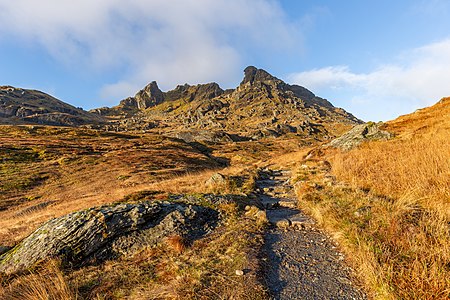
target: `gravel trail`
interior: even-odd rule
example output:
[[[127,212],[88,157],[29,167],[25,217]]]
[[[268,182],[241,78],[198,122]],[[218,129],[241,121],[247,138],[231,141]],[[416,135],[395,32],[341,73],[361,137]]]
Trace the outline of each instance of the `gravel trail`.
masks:
[[[351,269],[345,264],[343,255],[339,252],[331,239],[317,228],[314,221],[297,209],[293,186],[289,183],[290,175],[289,171],[265,169],[261,174],[261,178],[257,181],[257,190],[259,199],[266,209],[267,217],[272,225],[266,234],[264,250],[265,281],[273,299],[367,299],[366,295],[356,283]]]

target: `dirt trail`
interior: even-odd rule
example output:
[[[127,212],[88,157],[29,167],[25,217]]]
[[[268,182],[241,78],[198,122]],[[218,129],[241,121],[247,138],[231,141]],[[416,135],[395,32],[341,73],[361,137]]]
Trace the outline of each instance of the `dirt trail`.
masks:
[[[339,253],[332,240],[317,228],[314,221],[296,208],[296,199],[293,188],[290,182],[290,171],[265,169],[262,173],[261,178],[257,182],[258,197],[266,209],[268,219],[272,226],[265,235],[265,281],[274,299],[367,299],[366,295],[356,284],[350,268],[345,265],[343,254]]]

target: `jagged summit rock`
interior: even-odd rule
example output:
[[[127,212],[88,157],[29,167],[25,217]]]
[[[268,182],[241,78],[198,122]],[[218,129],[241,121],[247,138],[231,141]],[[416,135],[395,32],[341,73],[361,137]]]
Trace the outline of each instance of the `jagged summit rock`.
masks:
[[[253,93],[262,93],[262,96],[266,96],[270,98],[274,98],[276,93],[284,93],[285,95],[280,96],[296,97],[302,100],[304,104],[310,106],[316,104],[330,108],[334,107],[330,102],[325,99],[318,97],[313,93],[304,87],[297,85],[291,85],[286,83],[280,79],[270,74],[266,71],[262,69],[258,69],[253,66],[249,66],[244,71],[244,78],[240,85],[236,90],[239,91],[249,91]]]
[[[156,81],[153,81],[137,93],[134,97],[129,97],[120,101],[119,105],[110,108],[106,107],[94,109],[91,112],[105,116],[116,116],[133,117],[146,110],[166,102],[181,100],[188,102],[197,101],[202,101],[202,99],[211,99],[222,95],[224,92],[217,83],[200,84],[192,86],[188,84],[178,85],[175,89],[165,92],[161,91],[158,86]]]
[[[255,82],[261,82],[273,80],[279,80],[279,79],[273,76],[266,71],[262,69],[259,69],[253,66],[249,66],[244,69],[244,78],[240,85],[244,85],[248,83],[250,83],[251,84]]]
[[[141,110],[160,104],[164,101],[164,94],[159,88],[156,81],[153,81],[146,86],[142,90],[138,91],[134,97],[129,97],[125,99],[120,102],[119,106]]]
[[[206,84],[200,84],[192,86],[187,84],[183,85],[179,85],[173,90],[164,93],[164,97],[166,101],[172,101],[180,99],[183,99],[189,102],[197,100],[207,99],[211,99],[219,96],[223,94],[224,92],[217,83],[208,83]]]
[[[139,109],[143,109],[160,104],[164,101],[164,97],[163,93],[159,88],[156,82],[157,81],[153,81],[149,84],[142,90],[137,93],[134,98],[136,99],[137,107]]]
[[[76,108],[42,92],[15,88],[8,86],[0,87],[0,123],[37,123],[51,125],[77,126],[91,124],[104,129],[117,131],[154,130],[175,137],[184,132],[188,132],[189,139],[204,141],[206,136],[214,137],[210,142],[217,142],[217,137],[224,142],[293,135],[320,140],[330,139],[342,133],[344,127],[348,128],[362,122],[342,109],[334,107],[328,100],[319,97],[304,87],[288,84],[264,70],[249,65],[244,71],[244,77],[240,85],[234,89],[223,90],[216,82],[193,85],[179,85],[172,90],[165,92],[160,89],[156,81],[151,82],[133,96],[122,100],[117,106],[94,109],[89,112]]]

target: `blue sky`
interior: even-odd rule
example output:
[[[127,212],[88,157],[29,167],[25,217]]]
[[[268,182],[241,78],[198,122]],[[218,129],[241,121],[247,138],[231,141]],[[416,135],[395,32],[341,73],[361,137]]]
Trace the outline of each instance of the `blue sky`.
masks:
[[[122,98],[133,95],[150,81],[156,80],[164,91],[184,83],[194,84],[216,81],[224,88],[234,88],[242,79],[242,70],[249,65],[255,65],[290,83],[304,86],[320,96],[366,120],[388,120],[431,104],[450,93],[450,1],[438,0],[356,1],[290,0],[131,0],[126,2],[118,0],[58,0],[0,0],[0,84],[42,90],[72,104],[86,109],[117,104]]]

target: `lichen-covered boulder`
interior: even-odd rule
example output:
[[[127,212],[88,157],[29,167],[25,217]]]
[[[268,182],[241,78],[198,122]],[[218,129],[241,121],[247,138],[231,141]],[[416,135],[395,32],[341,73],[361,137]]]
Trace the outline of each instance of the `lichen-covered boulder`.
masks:
[[[361,124],[354,127],[349,131],[343,135],[335,139],[329,143],[329,147],[330,146],[344,150],[349,150],[356,147],[362,143],[366,141],[381,140],[386,140],[391,139],[394,135],[387,131],[380,129],[383,124],[382,122],[377,123],[371,122],[367,123]]]
[[[155,245],[168,235],[178,234],[188,239],[194,239],[211,230],[218,221],[218,214],[214,209],[180,203],[158,202],[144,202],[136,204],[120,204],[89,209],[72,213],[62,217],[50,220],[13,248],[0,256],[0,272],[7,273],[14,273],[31,267],[40,261],[50,257],[61,257],[65,263],[77,266],[98,262],[138,250],[144,247]]]

